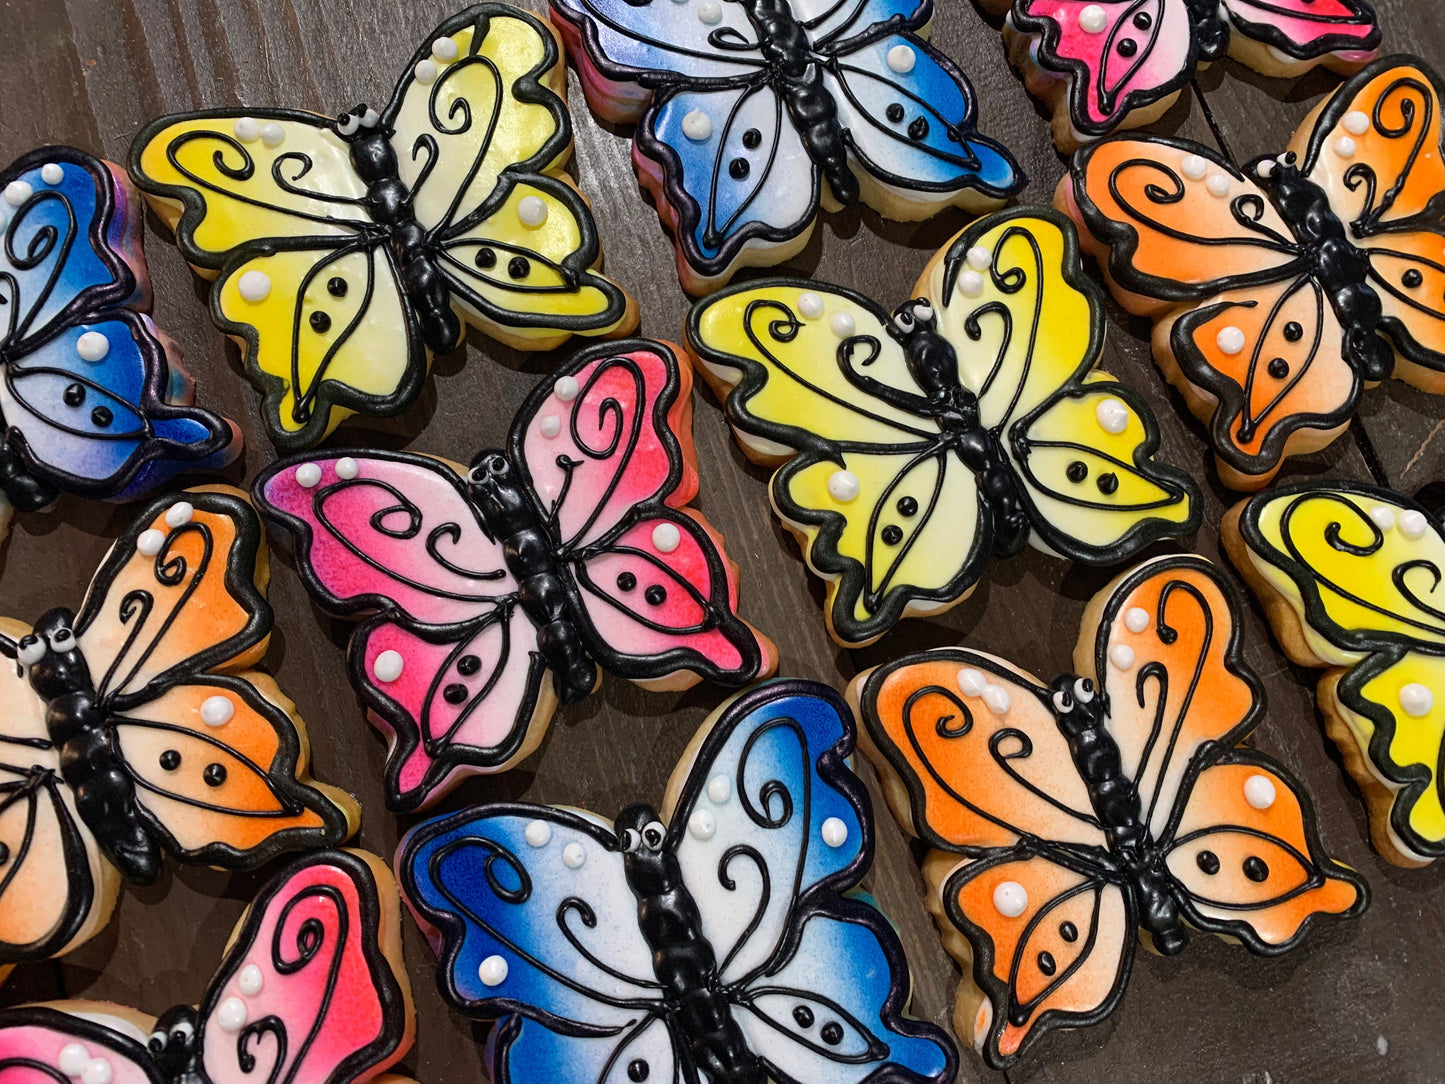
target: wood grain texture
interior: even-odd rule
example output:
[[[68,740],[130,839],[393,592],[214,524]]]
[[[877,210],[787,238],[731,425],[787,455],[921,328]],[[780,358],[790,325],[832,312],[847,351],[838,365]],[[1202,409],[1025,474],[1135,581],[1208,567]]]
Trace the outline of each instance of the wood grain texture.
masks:
[[[1106,1025],[1048,1039],[1012,1081],[1226,1081],[1437,1080],[1444,1055],[1445,868],[1408,872],[1389,867],[1370,851],[1363,807],[1315,719],[1311,676],[1287,664],[1254,609],[1246,619],[1250,659],[1265,679],[1271,709],[1255,741],[1306,780],[1318,804],[1326,845],[1370,880],[1375,902],[1358,925],[1327,927],[1290,957],[1264,961],[1214,939],[1197,938],[1184,955],[1167,960],[1142,954],[1122,1007]],[[68,142],[122,162],[134,132],[159,113],[215,105],[285,105],[334,112],[361,101],[382,102],[418,41],[452,9],[432,0],[8,0],[0,17],[0,154],[6,160],[43,142]],[[1044,675],[1066,665],[1085,602],[1113,573],[1068,566],[1033,552],[991,568],[973,599],[936,622],[910,621],[867,651],[843,652],[825,636],[820,591],[766,505],[766,473],[746,463],[705,391],[695,417],[705,508],[743,569],[742,613],[779,642],[783,673],[841,685],[858,670],[908,650],[960,642],[994,651]],[[200,997],[230,928],[264,877],[178,868],[149,890],[127,889],[112,925],[63,963],[23,968],[0,990],[1,1004],[64,996],[114,999],[153,1012]],[[655,797],[696,727],[725,694],[711,687],[658,696],[610,679],[596,697],[561,712],[541,750],[509,776],[463,784],[439,810],[502,797],[582,805],[610,815],[634,798]],[[387,856],[411,821],[390,817],[381,800],[382,741],[364,722],[342,668],[349,626],[315,611],[287,560],[274,560],[271,596],[280,624],[268,662],[311,726],[317,777],[352,789],[365,806],[361,844]],[[466,460],[482,444],[499,441],[524,394],[563,354],[517,355],[475,334],[454,355],[438,359],[428,390],[407,414],[382,424],[347,423],[330,444],[404,446]],[[628,132],[605,129],[589,116],[572,75],[578,174],[595,207],[611,273],[640,299],[643,334],[676,340],[687,305],[673,271],[672,245],[640,193],[628,159]],[[54,513],[20,520],[0,571],[0,612],[31,621],[52,604],[77,601],[97,562],[130,513],[65,498]],[[1006,64],[998,28],[964,0],[939,0],[934,41],[959,60],[979,91],[982,130],[1008,144],[1032,178],[1024,199],[1046,204],[1064,167],[1049,141],[1047,121]],[[205,403],[243,421],[250,448],[229,477],[243,484],[272,459],[235,351],[207,320],[202,288],[152,216],[147,239],[158,321],[180,341]],[[854,287],[890,306],[906,298],[929,255],[967,222],[959,213],[904,226],[855,209],[828,217],[789,270]],[[1309,476],[1371,477],[1371,463],[1408,489],[1437,476],[1445,460],[1440,401],[1395,384],[1368,395],[1357,431],[1319,454],[1290,462],[1280,481]],[[1206,101],[1231,152],[1244,157],[1283,144],[1297,121],[1335,81],[1322,75],[1290,88],[1222,62],[1156,127],[1213,142],[1200,102]],[[879,806],[878,860],[867,883],[900,928],[914,970],[916,1014],[947,1026],[958,976],[919,900],[918,854]],[[1112,307],[1104,367],[1147,395],[1163,427],[1162,457],[1191,469],[1206,485],[1205,525],[1194,548],[1218,561],[1217,522],[1234,497],[1214,483],[1204,436],[1150,362],[1146,326]],[[484,1028],[451,1014],[436,995],[432,954],[409,926],[405,948],[419,1011],[418,1047],[403,1065],[424,1084],[481,1082]],[[1412,48],[1445,64],[1445,33],[1432,3],[1379,0],[1389,49]],[[960,1080],[1001,1080],[965,1051]]]

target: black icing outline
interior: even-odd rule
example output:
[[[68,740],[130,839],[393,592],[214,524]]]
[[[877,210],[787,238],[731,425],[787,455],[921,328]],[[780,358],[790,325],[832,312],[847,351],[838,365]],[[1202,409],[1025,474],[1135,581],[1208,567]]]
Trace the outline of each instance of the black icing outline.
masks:
[[[150,1084],[173,1084],[160,1071],[146,1048],[129,1036],[97,1022],[45,1004],[34,1004],[0,1010],[0,1038],[7,1028],[38,1027],[75,1037],[103,1049],[106,1053],[124,1058],[142,1073]],[[29,1059],[13,1059],[5,1056],[0,1062],[0,1071],[16,1065],[51,1076],[52,1084],[64,1084],[73,1079],[62,1073],[58,1066]]]

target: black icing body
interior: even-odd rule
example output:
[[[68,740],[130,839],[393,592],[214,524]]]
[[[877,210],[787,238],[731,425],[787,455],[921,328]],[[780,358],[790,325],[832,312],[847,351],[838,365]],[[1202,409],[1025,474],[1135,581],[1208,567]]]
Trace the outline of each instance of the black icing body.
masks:
[[[9,440],[0,440],[0,489],[16,510],[22,512],[39,511],[52,505],[58,497],[58,490],[53,486],[37,478],[26,469],[24,456],[12,445],[12,441],[24,442],[18,434],[13,434]],[[4,352],[0,350],[0,368],[5,364]]]
[[[204,1084],[206,1078],[202,1072],[199,1027],[200,1021],[198,1012],[189,1005],[179,1005],[168,1010],[158,1017],[147,1047],[158,1069],[170,1084]]]

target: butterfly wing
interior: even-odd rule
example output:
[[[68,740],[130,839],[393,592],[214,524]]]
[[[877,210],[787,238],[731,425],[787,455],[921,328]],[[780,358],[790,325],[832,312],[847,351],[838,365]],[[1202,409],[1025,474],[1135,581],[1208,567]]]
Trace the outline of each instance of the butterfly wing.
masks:
[[[415,1023],[408,978],[402,963],[399,900],[393,877],[380,859],[360,851],[320,851],[298,860],[266,885],[239,922],[199,1010],[200,1023],[195,1043],[210,1080],[238,1080],[258,1071],[267,1079],[296,1079],[331,1084],[368,1081],[406,1054],[414,1039]]]
[[[1238,0],[1223,0],[1221,6],[1234,34],[1277,50],[1274,62],[1288,64],[1291,73],[1301,72],[1321,61],[1354,67],[1371,56],[1380,43],[1381,33],[1375,13],[1367,0]],[[1240,53],[1238,37],[1231,37],[1231,53]],[[1246,56],[1255,51],[1246,47]]]
[[[165,1084],[166,1078],[154,1063],[143,1042],[143,1033],[130,1018],[140,1015],[106,1003],[77,1001],[9,1008],[0,1013],[0,1070],[19,1084],[47,1084],[76,1078],[84,1069],[90,1069],[93,1077],[103,1076],[117,1084]]]

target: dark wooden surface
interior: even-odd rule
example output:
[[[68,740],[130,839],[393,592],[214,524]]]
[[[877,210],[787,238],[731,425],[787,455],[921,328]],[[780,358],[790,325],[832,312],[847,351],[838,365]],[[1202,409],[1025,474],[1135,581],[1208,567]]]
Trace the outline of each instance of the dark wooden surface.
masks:
[[[1363,807],[1315,719],[1311,675],[1293,668],[1271,644],[1257,610],[1248,615],[1249,657],[1265,679],[1271,710],[1255,741],[1303,776],[1315,796],[1328,848],[1366,874],[1375,900],[1359,924],[1326,927],[1290,957],[1264,961],[1214,939],[1197,938],[1184,955],[1168,960],[1141,954],[1123,1006],[1100,1028],[1052,1036],[1008,1079],[1032,1082],[1438,1080],[1445,1074],[1445,867],[1409,872],[1387,866],[1369,848]],[[69,142],[121,162],[137,128],[161,112],[205,106],[277,104],[333,112],[361,101],[382,102],[413,48],[453,7],[428,0],[11,0],[0,8],[0,161],[46,142]],[[744,462],[712,402],[702,402],[695,420],[704,481],[701,502],[744,570],[742,612],[779,642],[783,672],[841,685],[858,670],[908,650],[961,642],[998,652],[1044,675],[1066,665],[1085,602],[1113,573],[1068,566],[1032,552],[991,569],[973,599],[937,622],[910,621],[868,651],[841,651],[824,634],[819,591],[767,507],[764,473]],[[264,876],[178,868],[149,890],[127,889],[111,926],[62,963],[21,968],[0,993],[0,1004],[71,995],[115,1000],[153,1012],[200,997],[230,928]],[[657,696],[612,679],[588,702],[562,711],[542,749],[509,776],[462,785],[441,810],[499,797],[576,804],[610,815],[635,797],[655,797],[696,727],[725,694],[711,687]],[[342,668],[348,627],[313,610],[287,560],[275,560],[271,593],[279,625],[268,662],[310,725],[317,776],[353,790],[365,805],[360,843],[388,857],[408,823],[389,816],[380,797],[384,743],[364,722]],[[433,381],[414,410],[383,425],[347,424],[330,443],[404,446],[465,460],[484,442],[499,441],[524,393],[561,355],[517,355],[473,334],[463,350],[437,361]],[[677,339],[686,305],[673,273],[672,247],[637,188],[624,133],[603,129],[589,115],[571,76],[580,178],[596,209],[611,273],[641,300],[643,334]],[[1392,383],[1368,394],[1356,427],[1325,452],[1290,463],[1280,479],[1330,475],[1419,487],[1445,466],[1443,401]],[[128,511],[65,499],[54,513],[20,519],[0,570],[0,613],[32,621],[52,603],[74,603]],[[980,93],[983,130],[1007,143],[1033,178],[1025,199],[1047,203],[1063,167],[1049,142],[1047,122],[1006,64],[998,30],[965,0],[939,0],[934,40],[960,61]],[[271,459],[236,354],[206,318],[205,295],[152,215],[146,240],[160,321],[181,343],[206,403],[242,421],[250,448],[230,480],[244,482]],[[861,289],[890,306],[906,297],[928,256],[966,222],[954,213],[921,225],[898,225],[853,210],[828,218],[790,270]],[[1205,74],[1158,128],[1214,142],[1203,100],[1229,150],[1242,157],[1284,146],[1294,125],[1336,81],[1320,74],[1294,87],[1262,79],[1227,61]],[[923,910],[915,852],[884,812],[871,888],[901,930],[914,969],[916,1013],[948,1026],[958,974]],[[1112,309],[1105,365],[1149,396],[1165,433],[1162,455],[1209,480],[1198,551],[1218,561],[1217,521],[1233,497],[1213,483],[1203,436],[1149,362],[1146,326]],[[424,1084],[482,1082],[481,1028],[449,1013],[435,992],[432,954],[410,927],[405,946],[419,1015],[418,1045],[403,1065]],[[1445,64],[1445,34],[1434,2],[1378,0],[1388,50],[1410,49]],[[970,1051],[963,1054],[960,1080],[998,1079]]]

